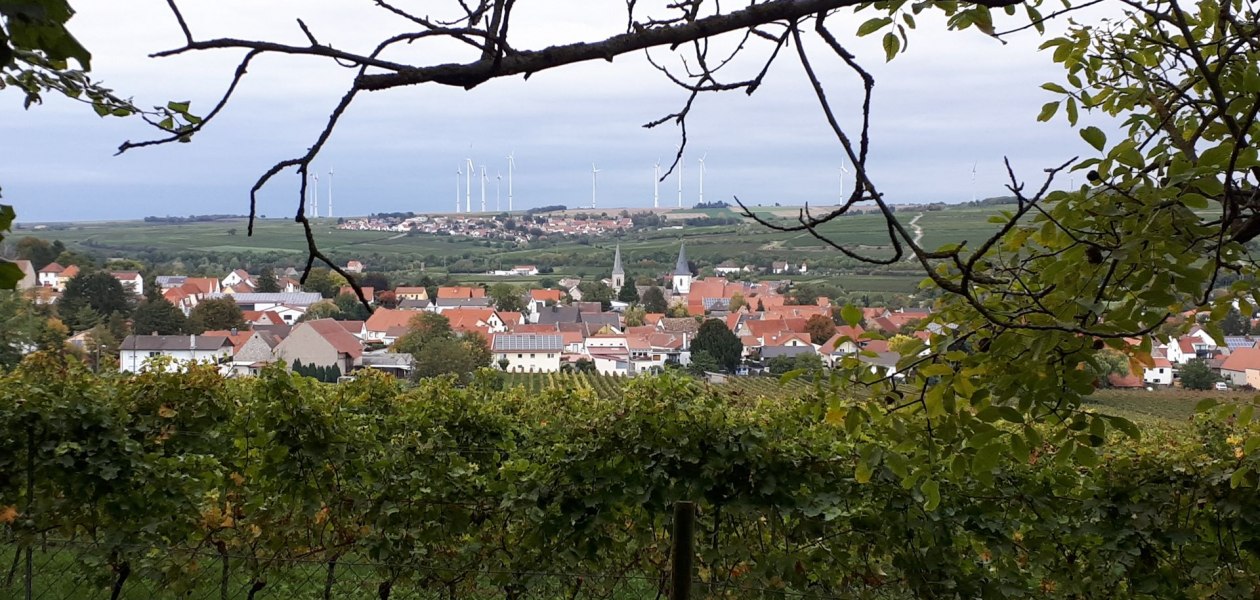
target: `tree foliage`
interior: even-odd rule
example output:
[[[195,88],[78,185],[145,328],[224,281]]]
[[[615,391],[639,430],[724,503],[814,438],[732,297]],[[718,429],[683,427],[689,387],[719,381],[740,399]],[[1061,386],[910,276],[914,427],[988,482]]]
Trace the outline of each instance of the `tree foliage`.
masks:
[[[1179,377],[1183,388],[1194,390],[1210,390],[1220,379],[1216,372],[1211,369],[1203,359],[1193,359],[1179,368]]]
[[[260,293],[276,293],[281,291],[280,286],[274,271],[271,267],[265,267],[261,272],[257,280],[257,284],[256,291]]]
[[[85,271],[68,280],[62,298],[59,303],[59,311],[71,327],[77,330],[88,329],[98,321],[108,318],[111,314],[129,315],[132,309],[131,298],[119,280],[108,272],[98,271],[89,272]]]
[[[811,343],[818,345],[822,344],[829,340],[836,332],[836,326],[831,317],[824,315],[813,315],[806,321],[806,332],[809,334]]]
[[[188,332],[193,333],[198,333],[206,331],[239,330],[248,328],[248,324],[245,320],[242,311],[233,299],[229,297],[201,300],[190,312],[188,320]]]
[[[662,314],[667,311],[668,305],[663,291],[660,287],[653,285],[644,291],[641,301],[644,308],[648,313]]]
[[[189,331],[188,319],[182,311],[165,299],[160,298],[155,300],[146,300],[138,305],[133,315],[132,331],[139,335],[148,335],[153,334],[164,335],[183,334]]]
[[[521,290],[508,284],[500,282],[491,286],[488,291],[488,295],[493,301],[496,308],[501,311],[516,312],[523,312],[525,307]]]
[[[627,279],[619,291],[618,290],[617,300],[629,304],[637,304],[640,300],[640,296],[634,283],[633,279]]]
[[[743,345],[738,336],[729,330],[723,321],[716,319],[708,319],[702,323],[690,347],[693,355],[698,352],[704,352],[711,356],[722,369],[727,372],[733,372],[741,360]]]

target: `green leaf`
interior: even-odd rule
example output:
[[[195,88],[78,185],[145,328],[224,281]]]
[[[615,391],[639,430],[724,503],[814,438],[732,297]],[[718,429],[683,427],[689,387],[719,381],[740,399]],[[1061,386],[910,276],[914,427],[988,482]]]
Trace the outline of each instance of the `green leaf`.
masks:
[[[928,480],[923,482],[921,488],[924,498],[924,510],[929,512],[933,511],[939,506],[941,498],[939,488],[939,483],[934,480]]]
[[[188,112],[190,105],[190,101],[176,102],[172,101],[167,103],[167,108],[175,112],[184,113]]]
[[[10,229],[12,224],[16,217],[16,213],[12,206],[8,205],[0,205],[0,231],[6,231]]]
[[[896,55],[900,49],[901,43],[899,38],[894,33],[890,32],[883,35],[882,43],[886,56],[886,61],[891,61]]]
[[[972,473],[978,475],[986,475],[992,472],[997,465],[1003,445],[998,443],[994,443],[981,448],[976,454],[972,464]]]
[[[1245,483],[1247,475],[1250,473],[1250,466],[1242,466],[1231,475],[1230,480],[1230,485],[1231,489],[1235,489],[1241,486]]]
[[[857,31],[857,36],[862,37],[868,35],[892,23],[892,19],[889,17],[881,17],[868,20],[860,26]]]
[[[1069,92],[1060,85],[1052,82],[1049,82],[1042,85],[1042,89],[1056,93],[1065,94]]]
[[[0,289],[12,289],[16,288],[18,282],[23,279],[24,274],[20,268],[14,263],[0,259]]]
[[[841,311],[841,317],[849,326],[856,326],[862,321],[863,315],[862,309],[854,305],[849,304],[844,306]]]
[[[1081,137],[1088,143],[1097,150],[1101,151],[1105,146],[1106,140],[1106,136],[1099,128],[1092,126],[1088,126],[1080,131]]]
[[[1137,440],[1141,440],[1141,433],[1139,428],[1132,422],[1122,417],[1114,416],[1108,416],[1107,418],[1111,425],[1132,439]]]
[[[1037,121],[1043,122],[1049,121],[1056,113],[1060,105],[1060,101],[1055,101],[1044,104],[1037,118]]]
[[[859,459],[855,468],[854,476],[856,481],[861,484],[865,484],[869,482],[873,473],[871,466],[864,460]]]

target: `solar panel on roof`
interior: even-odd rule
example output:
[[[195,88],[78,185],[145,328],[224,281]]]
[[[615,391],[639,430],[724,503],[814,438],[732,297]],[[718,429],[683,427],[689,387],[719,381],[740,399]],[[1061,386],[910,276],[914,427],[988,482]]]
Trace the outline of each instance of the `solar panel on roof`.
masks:
[[[563,347],[562,336],[558,335],[524,334],[500,334],[495,337],[494,350],[507,352],[514,351],[540,351],[549,350],[554,351]]]

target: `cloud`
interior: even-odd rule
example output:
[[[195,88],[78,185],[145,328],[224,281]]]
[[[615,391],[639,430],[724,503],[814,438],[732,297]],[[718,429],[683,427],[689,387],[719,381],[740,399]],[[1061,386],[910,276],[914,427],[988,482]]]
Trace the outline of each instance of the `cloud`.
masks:
[[[651,205],[653,163],[671,163],[681,132],[671,124],[647,131],[640,125],[678,109],[687,96],[651,68],[641,54],[486,83],[469,91],[432,85],[363,94],[348,112],[315,165],[318,171],[336,168],[338,201],[342,214],[400,210],[448,211],[453,202],[455,169],[469,156],[491,173],[506,172],[506,154],[515,151],[519,165],[514,177],[518,207],[590,202],[590,163],[600,164],[600,204]],[[76,103],[53,99],[46,105],[24,113],[12,93],[0,94],[0,140],[21,151],[0,166],[6,201],[17,203],[22,220],[141,217],[146,215],[245,211],[249,186],[274,162],[301,154],[314,140],[354,72],[327,62],[276,56],[258,61],[217,123],[190,144],[140,150],[113,158],[118,142],[147,135],[138,121],[100,120]],[[974,32],[945,32],[939,19],[921,18],[906,54],[885,65],[877,36],[857,39],[852,33],[866,16],[836,14],[831,27],[876,77],[869,170],[889,199],[902,202],[963,200],[1002,193],[1006,177],[1001,161],[1006,155],[1029,176],[1086,149],[1066,125],[1035,123],[1036,109],[1051,96],[1037,86],[1061,76],[1028,34],[1005,46]],[[708,152],[705,200],[741,197],[753,202],[794,204],[835,199],[841,153],[791,47],[786,48],[760,91],[750,97],[738,92],[702,96],[688,124],[685,202],[696,201],[699,155]],[[117,3],[82,3],[71,27],[95,53],[95,75],[145,105],[189,98],[203,112],[215,101],[243,53],[238,51],[194,53],[167,59],[148,59],[149,52],[179,46],[182,36],[162,1],[134,0]],[[228,36],[305,43],[294,19],[300,16],[323,41],[363,51],[380,37],[408,29],[406,21],[362,3],[227,0],[186,5],[188,23],[197,37]],[[522,4],[513,27],[516,45],[527,48],[605,37],[624,30],[622,2]],[[861,94],[858,80],[816,39],[806,45],[841,122],[852,132],[859,124]],[[467,48],[428,44],[401,48],[390,56],[431,63],[470,59]],[[297,196],[294,177],[286,172],[263,192],[266,210],[290,213]],[[732,76],[753,73],[761,64],[751,55],[734,66]],[[661,186],[662,202],[677,200],[673,177]],[[653,54],[677,67],[679,61],[658,50]]]

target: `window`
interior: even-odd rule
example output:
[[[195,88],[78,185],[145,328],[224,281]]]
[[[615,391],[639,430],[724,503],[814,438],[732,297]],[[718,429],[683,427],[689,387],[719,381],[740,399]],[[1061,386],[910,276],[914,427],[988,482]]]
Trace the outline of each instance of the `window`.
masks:
[[[161,352],[154,351],[150,351],[149,353],[148,351],[148,357],[153,357],[160,356]]]
[[[520,358],[523,358],[523,354],[519,354],[518,352],[517,356],[518,360]]]

